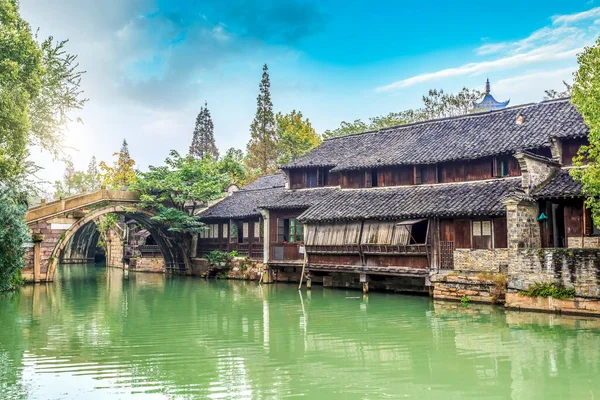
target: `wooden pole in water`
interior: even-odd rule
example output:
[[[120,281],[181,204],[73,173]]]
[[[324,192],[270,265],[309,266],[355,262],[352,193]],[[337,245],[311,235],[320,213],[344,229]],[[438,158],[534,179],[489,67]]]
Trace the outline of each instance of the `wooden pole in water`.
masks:
[[[303,279],[304,279],[305,269],[307,262],[307,257],[306,246],[304,249],[304,260],[302,268],[298,290],[301,290]]]

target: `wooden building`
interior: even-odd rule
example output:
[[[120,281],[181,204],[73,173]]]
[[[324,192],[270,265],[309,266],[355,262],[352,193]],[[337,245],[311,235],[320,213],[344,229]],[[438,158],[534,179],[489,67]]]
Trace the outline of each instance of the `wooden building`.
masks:
[[[275,174],[261,177],[256,181],[238,191],[231,192],[227,197],[207,209],[200,215],[203,222],[207,225],[207,229],[199,235],[197,239],[196,256],[200,257],[214,250],[230,252],[236,250],[240,256],[247,256],[253,259],[263,260],[264,223],[258,205],[270,199],[279,197],[284,191],[285,182],[283,174]]]
[[[366,279],[380,281],[382,287],[389,288],[389,278],[406,278],[408,288],[425,288],[429,276],[440,271],[463,268],[467,264],[492,264],[498,270],[506,269],[509,248],[540,242],[547,247],[596,245],[590,238],[597,233],[583,204],[580,186],[570,178],[568,171],[580,146],[587,143],[588,130],[581,116],[566,98],[462,116],[409,124],[327,140],[306,155],[281,168],[285,176],[277,190],[261,196],[251,195],[255,208],[244,205],[244,212],[214,212],[220,205],[213,207],[205,217],[221,225],[249,218],[265,223],[263,260],[274,268],[296,268],[304,263],[311,275],[327,285],[342,275],[351,278],[336,281],[338,285],[351,287]],[[510,235],[512,216],[508,215],[507,199],[518,198],[535,202],[536,229],[519,234],[540,236],[521,239]],[[201,247],[205,251],[214,246],[223,249],[230,241],[215,232],[215,240],[205,238]],[[243,195],[222,202],[246,204]]]

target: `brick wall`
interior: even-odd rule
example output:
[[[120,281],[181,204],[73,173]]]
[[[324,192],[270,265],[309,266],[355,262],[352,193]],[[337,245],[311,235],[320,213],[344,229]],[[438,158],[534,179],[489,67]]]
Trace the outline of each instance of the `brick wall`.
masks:
[[[576,296],[600,298],[600,250],[596,249],[516,249],[511,251],[508,274],[509,278],[508,288],[512,291],[521,291],[529,289],[534,282],[553,282],[569,289],[576,289]]]
[[[461,271],[490,272],[506,272],[508,268],[509,249],[458,249],[454,251],[454,270]]]
[[[538,206],[536,202],[523,201],[518,202],[507,202],[507,225],[508,247],[513,249],[518,248],[537,248],[541,247],[541,235],[539,225],[537,221],[538,211]]]
[[[506,277],[502,274],[491,275],[487,276],[471,274],[468,275],[438,275],[431,278],[434,283],[433,297],[437,300],[445,300],[460,301],[465,295],[469,301],[483,303],[496,303],[503,302],[506,290]]]
[[[600,249],[600,237],[596,236],[588,236],[584,237],[578,236],[580,237],[567,237],[567,243],[569,248],[589,248]]]

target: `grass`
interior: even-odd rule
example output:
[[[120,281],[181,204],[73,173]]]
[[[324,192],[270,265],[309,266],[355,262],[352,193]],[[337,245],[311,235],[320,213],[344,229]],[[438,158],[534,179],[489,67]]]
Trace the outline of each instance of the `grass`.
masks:
[[[551,297],[557,299],[564,299],[571,298],[575,297],[576,293],[574,289],[567,289],[561,286],[559,286],[553,283],[546,282],[542,283],[536,282],[531,285],[529,289],[520,293],[520,295],[531,297]]]

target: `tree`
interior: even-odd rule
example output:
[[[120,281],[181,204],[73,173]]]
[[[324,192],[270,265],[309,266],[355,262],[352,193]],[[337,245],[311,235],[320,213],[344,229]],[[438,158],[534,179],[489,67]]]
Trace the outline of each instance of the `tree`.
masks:
[[[25,267],[25,244],[30,242],[29,230],[24,218],[27,208],[26,203],[21,200],[21,196],[12,189],[7,187],[0,186],[0,291],[12,288],[20,284],[20,271]]]
[[[107,165],[103,160],[100,164],[100,169],[102,170],[103,184],[110,188],[117,190],[126,190],[135,183],[136,177],[134,169],[135,161],[131,158],[128,146],[128,144],[124,138],[120,152],[112,154],[119,158],[114,162],[112,167]]]
[[[31,125],[30,116],[30,103],[39,95],[44,71],[42,63],[42,53],[32,36],[29,25],[19,16],[16,2],[12,0],[0,0],[0,182],[6,182],[23,171],[23,163],[28,155],[27,147]]]
[[[561,98],[570,97],[572,93],[572,85],[569,85],[567,82],[563,81],[562,82],[565,88],[566,89],[562,91],[558,91],[554,89],[545,90],[544,92],[545,92],[544,100],[548,100]]]
[[[76,56],[66,52],[65,47],[67,40],[55,42],[51,36],[39,44],[42,54],[42,62],[44,70],[41,80],[41,89],[38,96],[32,99],[30,110],[31,129],[29,140],[31,144],[39,146],[58,157],[62,150],[62,145],[64,138],[64,131],[68,122],[72,121],[71,113],[75,110],[81,110],[88,100],[83,97],[83,91],[81,87],[81,78],[85,71],[80,71]]]
[[[278,164],[282,165],[286,164],[307,153],[321,143],[321,137],[316,132],[312,126],[308,118],[304,119],[301,112],[294,110],[290,113],[286,114],[278,113],[276,117],[277,128],[276,128],[279,151]]]
[[[473,102],[479,100],[483,94],[480,91],[471,89],[463,88],[458,94],[448,94],[441,90],[433,89],[429,90],[428,94],[422,97],[423,107],[415,109],[410,109],[399,112],[391,112],[387,115],[374,117],[370,118],[368,124],[359,119],[351,123],[343,121],[338,128],[331,130],[326,130],[322,137],[327,138],[343,136],[374,130],[432,119],[457,116],[467,114],[474,111]]]
[[[209,154],[214,160],[218,159],[219,154],[215,143],[214,134],[214,127],[212,119],[206,104],[202,107],[197,117],[191,145],[190,144],[189,154],[196,159],[203,159]]]
[[[278,152],[275,120],[273,110],[273,106],[270,93],[270,83],[268,69],[266,63],[263,68],[262,79],[259,88],[259,94],[257,100],[257,109],[255,117],[251,125],[251,138],[247,146],[247,151],[248,155],[247,162],[249,168],[254,168],[259,169],[261,174],[265,174],[270,173],[276,170],[277,150]]]
[[[217,164],[220,172],[229,176],[230,182],[235,184],[241,187],[253,181],[258,175],[258,171],[249,169],[246,167],[244,154],[242,150],[231,148],[227,150],[227,151],[224,157],[219,160]]]
[[[583,194],[587,197],[586,202],[587,207],[591,210],[594,224],[600,225],[600,104],[598,100],[600,96],[600,38],[595,45],[586,48],[578,57],[579,67],[575,74],[571,100],[575,107],[583,117],[585,123],[589,128],[589,145],[581,147],[577,156],[574,161],[577,166],[582,167],[585,162],[587,168],[572,169],[571,174],[582,183]]]
[[[139,172],[137,180],[133,188],[140,193],[141,206],[156,210],[157,214],[153,220],[167,226],[170,232],[201,232],[205,227],[194,214],[204,204],[221,196],[225,188],[230,182],[229,176],[219,170],[217,163],[210,158],[198,160],[190,156],[182,157],[173,149],[163,165],[158,167],[150,166],[148,172]]]
[[[428,95],[422,97],[423,108],[418,111],[419,115],[418,120],[426,120],[440,118],[453,117],[471,113],[474,109],[473,102],[480,100],[483,95],[479,90],[463,88],[459,93],[453,94],[446,93],[442,90],[433,89],[429,90]]]
[[[89,192],[95,191],[100,189],[101,187],[102,178],[97,164],[96,157],[93,155],[88,165],[86,177],[87,181],[87,188]]]

